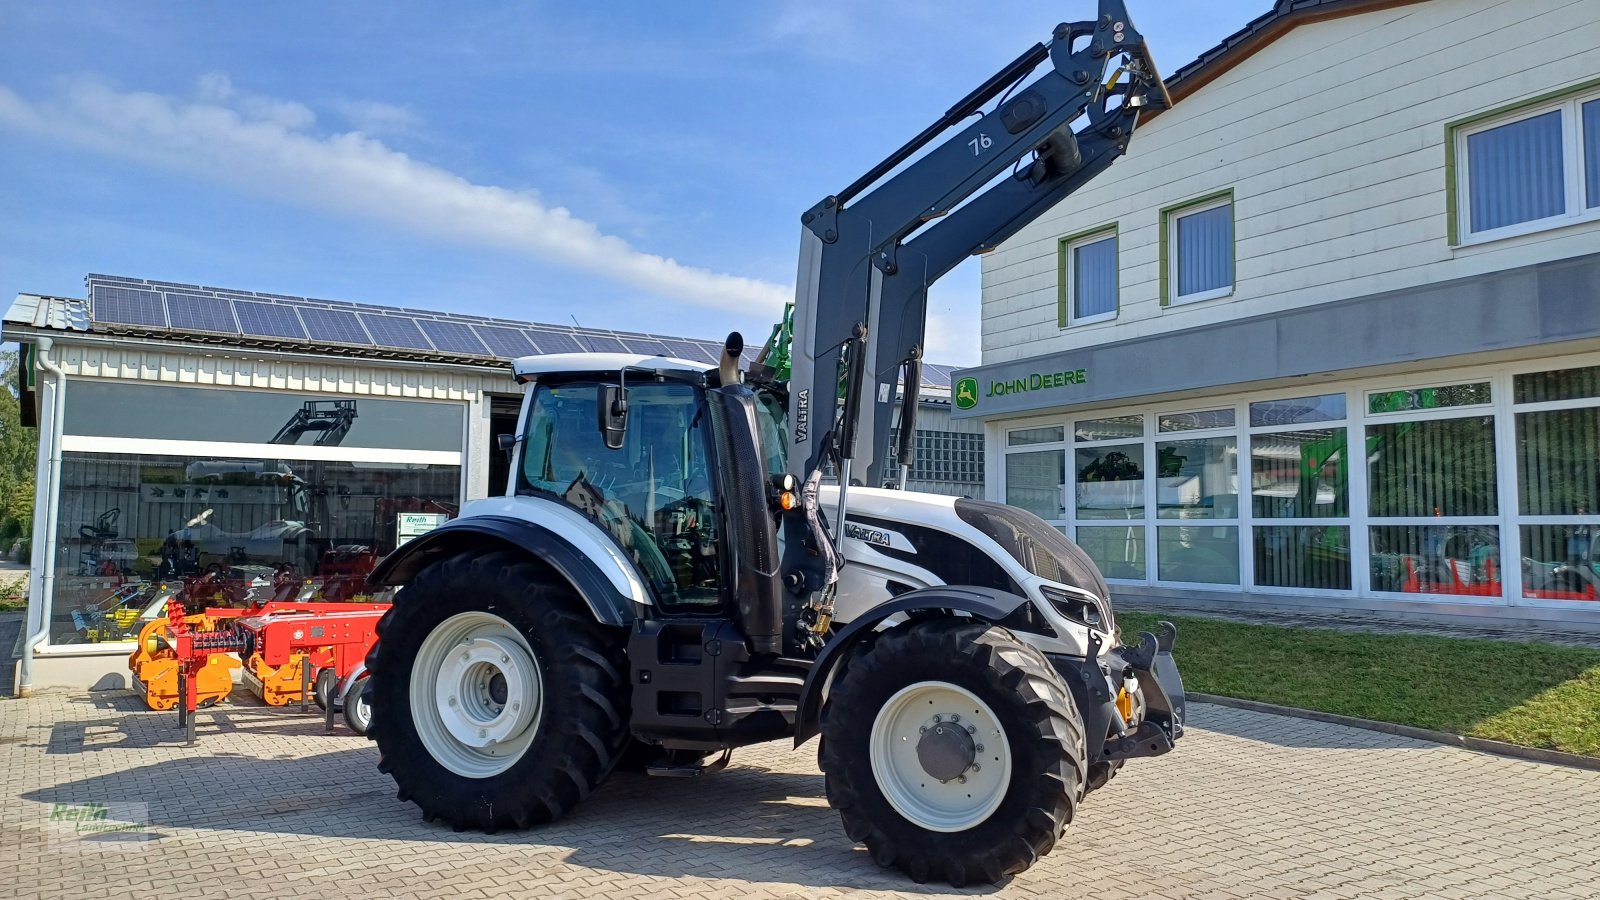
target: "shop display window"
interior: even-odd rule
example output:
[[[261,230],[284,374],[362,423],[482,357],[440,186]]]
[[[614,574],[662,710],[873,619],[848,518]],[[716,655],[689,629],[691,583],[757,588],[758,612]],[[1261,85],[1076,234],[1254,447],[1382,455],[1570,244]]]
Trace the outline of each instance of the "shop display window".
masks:
[[[164,614],[167,599],[177,598],[188,608],[244,606],[272,599],[369,600],[365,580],[377,559],[411,537],[458,513],[460,466],[67,451],[63,454],[49,642],[56,645],[131,640],[144,622]]]

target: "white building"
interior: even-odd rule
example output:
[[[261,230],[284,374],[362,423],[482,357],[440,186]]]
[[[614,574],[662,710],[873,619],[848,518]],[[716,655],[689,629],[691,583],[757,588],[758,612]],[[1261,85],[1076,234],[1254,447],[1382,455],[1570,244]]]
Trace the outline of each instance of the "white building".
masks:
[[[193,607],[239,605],[307,591],[316,599],[346,599],[364,591],[364,577],[377,558],[420,529],[454,515],[464,501],[505,492],[513,475],[497,438],[515,433],[523,391],[512,379],[508,359],[534,354],[591,351],[671,356],[712,365],[722,351],[719,342],[311,299],[124,277],[90,275],[85,299],[21,294],[4,316],[3,338],[20,344],[23,423],[38,429],[39,449],[28,607],[19,657],[18,689],[54,685],[81,687],[126,684],[128,654],[145,617],[161,610],[167,596]],[[917,461],[909,486],[954,494],[981,494],[981,425],[959,422],[966,435],[947,435],[949,368],[927,365]],[[959,436],[972,446],[947,448]]]
[[[1348,609],[1600,625],[1600,275],[1600,3],[1592,0],[1286,0],[1167,80],[1177,104],[1142,122],[1125,159],[983,260],[983,366],[956,374],[957,415],[986,424],[988,495],[1030,508],[1074,536],[1104,568],[1119,594],[1189,602]]]

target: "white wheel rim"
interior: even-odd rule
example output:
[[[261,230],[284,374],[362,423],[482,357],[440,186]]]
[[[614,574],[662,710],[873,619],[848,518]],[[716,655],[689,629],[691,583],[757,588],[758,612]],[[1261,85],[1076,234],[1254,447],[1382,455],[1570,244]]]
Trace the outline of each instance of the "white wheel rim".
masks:
[[[418,736],[434,760],[452,772],[470,778],[488,778],[506,771],[522,757],[536,735],[542,707],[542,678],[536,656],[524,637],[505,620],[488,612],[469,612],[456,615],[439,624],[422,643],[413,665],[410,686],[410,705]]]
[[[874,721],[869,742],[869,754],[874,777],[883,796],[900,815],[923,829],[947,833],[967,830],[987,820],[1004,800],[1011,775],[1012,764],[1009,743],[999,719],[985,702],[964,688],[947,682],[925,681],[902,688],[883,705]],[[966,731],[974,749],[972,764],[957,777],[941,781],[926,771],[916,749],[928,729],[953,727]]]

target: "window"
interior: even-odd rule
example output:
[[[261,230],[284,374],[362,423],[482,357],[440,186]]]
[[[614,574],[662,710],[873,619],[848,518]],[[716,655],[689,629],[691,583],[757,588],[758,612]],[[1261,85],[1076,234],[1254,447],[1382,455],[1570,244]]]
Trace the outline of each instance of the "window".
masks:
[[[1586,95],[1576,92],[1526,103],[1510,110],[1493,111],[1449,126],[1450,190],[1457,193],[1457,219],[1451,223],[1453,240],[1491,239],[1600,218],[1600,100],[1591,88]]]
[[[1370,526],[1371,584],[1374,591],[1497,597],[1501,595],[1498,514],[1498,478],[1493,415],[1475,415],[1400,421],[1384,420],[1367,425],[1368,514],[1392,522]]]
[[[276,599],[353,600],[368,594],[364,580],[377,561],[422,527],[436,526],[457,513],[461,469],[456,465],[213,456],[198,449],[192,455],[64,451],[61,464],[60,517],[56,538],[59,555],[50,606],[50,643],[56,645],[134,640],[146,623],[166,615],[166,600],[177,599],[192,610],[208,606],[242,606]]]
[[[1232,293],[1234,285],[1234,229],[1232,192],[1227,192],[1162,210],[1162,258],[1163,305],[1176,305],[1227,296]]]
[[[1255,402],[1250,405],[1250,511],[1255,520],[1251,534],[1256,586],[1324,590],[1348,590],[1352,587],[1348,431],[1342,421],[1346,411],[1346,394],[1335,394]]]
[[[1116,228],[1082,237],[1063,239],[1063,278],[1066,312],[1064,325],[1086,324],[1115,318],[1118,311],[1118,237]]]
[[[1522,561],[1523,596],[1532,600],[1600,602],[1600,367],[1580,368],[1514,375],[1516,467],[1519,499],[1517,512]]]
[[[554,385],[538,384],[525,429],[526,439],[519,492],[558,498],[579,510],[608,531],[648,579],[662,608],[673,610],[712,607],[721,604],[718,551],[719,515],[707,452],[709,424],[696,388],[680,381],[629,386],[627,427],[621,449],[610,450],[596,426],[597,383],[589,381]]]
[[[1074,538],[1108,579],[1146,580],[1146,527],[1144,415],[1137,414],[1075,421],[1073,429],[1074,453],[1074,518],[1079,522]]]

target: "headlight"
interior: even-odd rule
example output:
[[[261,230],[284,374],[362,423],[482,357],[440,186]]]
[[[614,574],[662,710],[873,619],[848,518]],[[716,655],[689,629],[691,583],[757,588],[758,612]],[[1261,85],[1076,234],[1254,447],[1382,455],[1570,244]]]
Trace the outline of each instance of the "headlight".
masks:
[[[1110,630],[1112,624],[1109,612],[1100,601],[1053,586],[1046,585],[1041,587],[1042,594],[1051,604],[1057,612],[1069,620],[1100,630]]]

